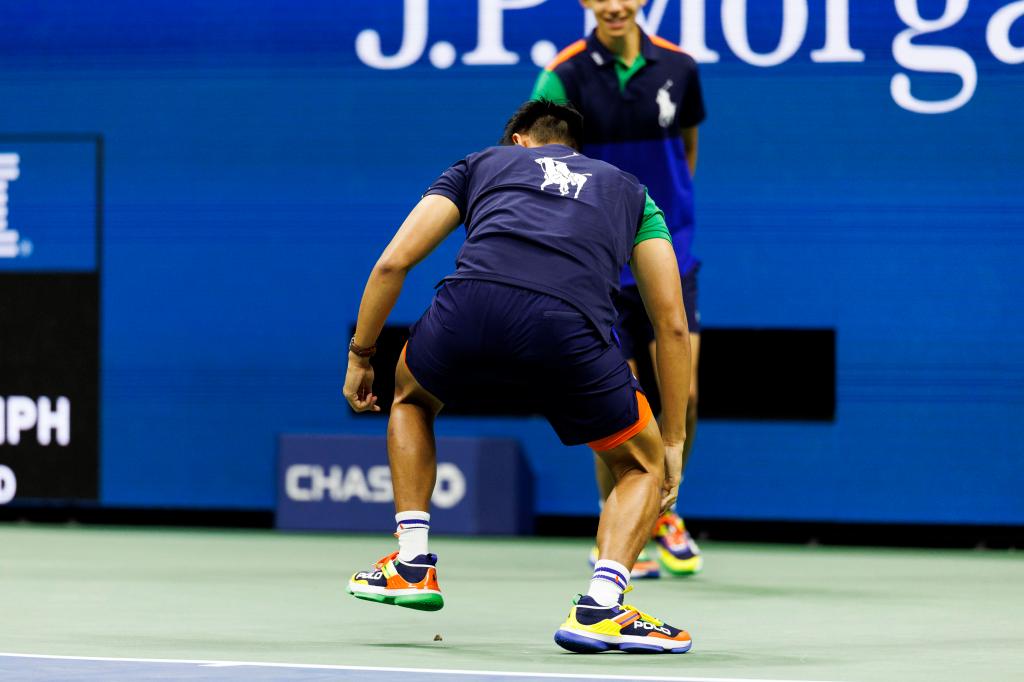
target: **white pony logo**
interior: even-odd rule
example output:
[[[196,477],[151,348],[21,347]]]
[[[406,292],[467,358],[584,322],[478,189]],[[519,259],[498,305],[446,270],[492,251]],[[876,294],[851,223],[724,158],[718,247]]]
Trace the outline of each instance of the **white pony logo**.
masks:
[[[582,174],[571,171],[565,163],[554,158],[548,157],[543,157],[534,161],[542,167],[544,174],[544,180],[540,187],[541,191],[550,184],[557,184],[562,197],[568,195],[570,186],[576,188],[573,198],[578,198],[581,191],[587,180],[592,174],[588,173]]]
[[[657,91],[656,102],[659,108],[659,124],[663,127],[667,128],[672,123],[675,118],[677,106],[672,101],[669,91],[673,84],[673,80],[667,80],[665,84]]]

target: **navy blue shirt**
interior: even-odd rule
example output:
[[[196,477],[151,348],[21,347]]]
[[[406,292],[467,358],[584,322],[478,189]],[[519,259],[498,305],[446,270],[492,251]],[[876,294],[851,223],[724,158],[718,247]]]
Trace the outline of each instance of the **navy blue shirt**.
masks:
[[[607,341],[616,318],[613,297],[619,290],[621,268],[629,261],[645,211],[646,191],[636,178],[607,163],[583,156],[567,146],[554,144],[531,148],[516,146],[491,147],[460,160],[443,173],[425,193],[446,196],[458,207],[468,235],[457,257],[457,271],[445,279],[473,279],[500,282],[562,298],[583,313]]]
[[[641,66],[625,83],[621,82],[616,56],[597,39],[596,32],[564,49],[543,71],[533,92],[533,97],[567,101],[583,114],[585,134],[583,152],[588,156],[606,161],[640,178],[664,212],[681,272],[685,273],[699,263],[690,251],[694,228],[693,186],[679,130],[696,126],[705,119],[705,111],[696,61],[677,46],[656,36],[648,36],[641,31]],[[631,273],[627,268],[622,273],[623,285],[635,283]]]

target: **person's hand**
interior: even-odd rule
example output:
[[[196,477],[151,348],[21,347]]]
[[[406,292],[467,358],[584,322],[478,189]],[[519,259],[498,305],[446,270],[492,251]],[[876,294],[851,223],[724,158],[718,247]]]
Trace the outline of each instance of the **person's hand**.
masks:
[[[681,481],[683,445],[675,445],[665,444],[665,475],[661,493],[661,515],[669,511],[677,499],[679,486]]]
[[[376,404],[378,399],[372,392],[372,386],[374,378],[374,371],[368,359],[360,357],[350,353],[343,392],[346,399],[353,410],[358,413],[368,411],[379,412],[381,408]]]

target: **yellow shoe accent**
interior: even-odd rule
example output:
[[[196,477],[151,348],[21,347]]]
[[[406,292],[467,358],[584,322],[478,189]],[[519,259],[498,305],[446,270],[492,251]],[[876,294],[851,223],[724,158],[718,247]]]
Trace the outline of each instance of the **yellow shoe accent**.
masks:
[[[683,560],[678,559],[665,549],[659,546],[658,549],[658,559],[664,569],[674,575],[693,575],[702,571],[703,561],[703,557],[699,555]]]
[[[576,608],[574,605],[566,621],[562,624],[562,628],[568,628],[598,634],[616,636],[620,635],[621,631],[621,625],[611,619],[605,619],[593,625],[584,625],[579,622],[576,617]]]

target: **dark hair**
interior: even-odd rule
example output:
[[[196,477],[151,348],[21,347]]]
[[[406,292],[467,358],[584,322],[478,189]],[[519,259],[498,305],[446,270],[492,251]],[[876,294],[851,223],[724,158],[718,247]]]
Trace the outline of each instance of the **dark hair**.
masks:
[[[583,140],[583,116],[570,105],[562,105],[546,99],[530,100],[520,106],[507,123],[500,144],[505,145],[513,145],[512,135],[516,133],[529,135],[538,144],[563,143],[579,151]]]

